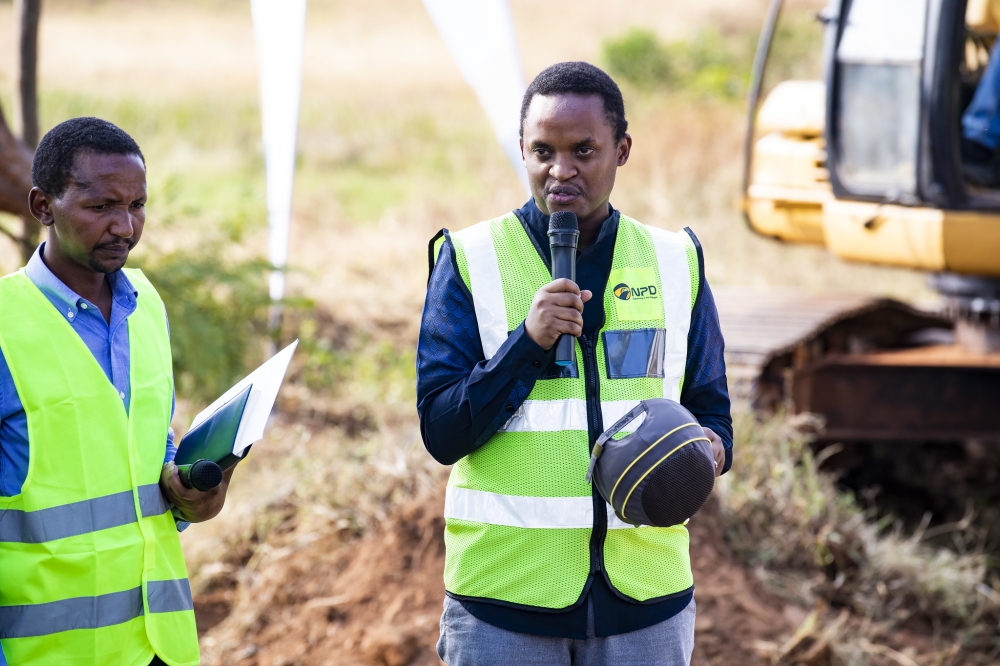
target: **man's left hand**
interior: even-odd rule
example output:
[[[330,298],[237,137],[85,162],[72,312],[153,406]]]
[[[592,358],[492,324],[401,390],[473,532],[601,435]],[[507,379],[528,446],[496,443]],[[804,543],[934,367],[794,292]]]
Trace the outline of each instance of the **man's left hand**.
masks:
[[[710,440],[714,459],[716,464],[715,471],[715,476],[718,477],[722,474],[725,462],[725,449],[722,440],[714,431],[707,427],[703,427],[706,436]]]
[[[217,487],[209,491],[202,492],[184,485],[181,480],[176,466],[173,462],[165,463],[162,469],[159,484],[162,492],[167,501],[179,510],[182,518],[186,521],[194,523],[206,521],[216,516],[223,508],[229,484],[235,469],[235,465],[224,472],[222,481]]]

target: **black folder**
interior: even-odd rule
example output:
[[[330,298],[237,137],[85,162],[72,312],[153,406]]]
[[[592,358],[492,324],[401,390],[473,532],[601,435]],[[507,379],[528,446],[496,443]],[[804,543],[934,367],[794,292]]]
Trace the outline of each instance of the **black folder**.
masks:
[[[191,464],[201,459],[209,460],[216,463],[224,470],[234,465],[247,455],[250,449],[249,445],[239,457],[232,452],[246,405],[253,385],[248,385],[245,389],[223,405],[204,421],[189,431],[180,441],[175,459],[177,465]]]

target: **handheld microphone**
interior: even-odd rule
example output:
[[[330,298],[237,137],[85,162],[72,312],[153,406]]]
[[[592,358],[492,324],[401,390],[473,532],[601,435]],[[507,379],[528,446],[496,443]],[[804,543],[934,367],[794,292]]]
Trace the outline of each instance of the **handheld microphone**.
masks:
[[[548,232],[550,243],[552,275],[553,280],[564,277],[576,283],[576,260],[579,232],[577,216],[572,212],[561,211],[553,213],[550,217]],[[575,336],[564,334],[557,340],[555,363],[560,366],[570,366],[576,362]]]
[[[181,482],[186,486],[203,492],[211,490],[218,486],[222,482],[223,474],[221,467],[215,462],[203,459],[199,459],[193,463],[177,466],[178,471]]]

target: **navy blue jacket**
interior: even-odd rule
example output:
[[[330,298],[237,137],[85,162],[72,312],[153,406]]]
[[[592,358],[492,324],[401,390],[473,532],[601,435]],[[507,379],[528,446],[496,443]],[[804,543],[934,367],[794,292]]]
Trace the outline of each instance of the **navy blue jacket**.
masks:
[[[417,394],[421,433],[426,448],[439,463],[453,464],[488,441],[514,414],[551,363],[554,352],[541,349],[525,332],[523,323],[513,331],[489,362],[484,357],[471,295],[460,275],[452,245],[445,239],[437,262],[432,264],[417,353]],[[679,612],[691,601],[691,593],[644,606],[618,597],[602,576],[592,576],[579,603],[563,612],[537,611],[478,601],[460,600],[464,607],[477,618],[504,629],[529,634],[581,639],[586,638],[588,605],[592,608],[596,636],[615,635],[641,629],[665,620]],[[689,333],[686,371],[680,401],[700,422],[717,433],[726,445],[725,472],[732,465],[732,422],[723,355],[724,346],[715,303],[705,278],[702,250],[693,234],[688,231],[697,246],[701,276]],[[604,293],[611,267],[620,214],[609,206],[609,213],[595,242],[577,256],[577,282],[581,289],[590,289],[595,296],[583,307],[583,335],[594,340],[604,322]],[[531,200],[515,213],[544,260],[549,264],[548,219]]]

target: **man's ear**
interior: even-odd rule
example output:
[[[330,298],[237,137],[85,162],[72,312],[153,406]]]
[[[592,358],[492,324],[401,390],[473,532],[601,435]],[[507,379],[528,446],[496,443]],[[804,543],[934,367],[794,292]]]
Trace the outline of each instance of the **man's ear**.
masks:
[[[519,139],[519,144],[521,152],[522,160],[522,161],[525,165],[527,168],[526,160],[524,152],[524,146],[523,137]]]
[[[29,209],[33,216],[44,226],[52,226],[54,223],[54,218],[51,206],[52,197],[37,187],[33,187],[29,193]]]
[[[620,167],[626,164],[630,155],[632,144],[632,139],[630,134],[626,133],[618,145],[618,154],[617,165]]]

